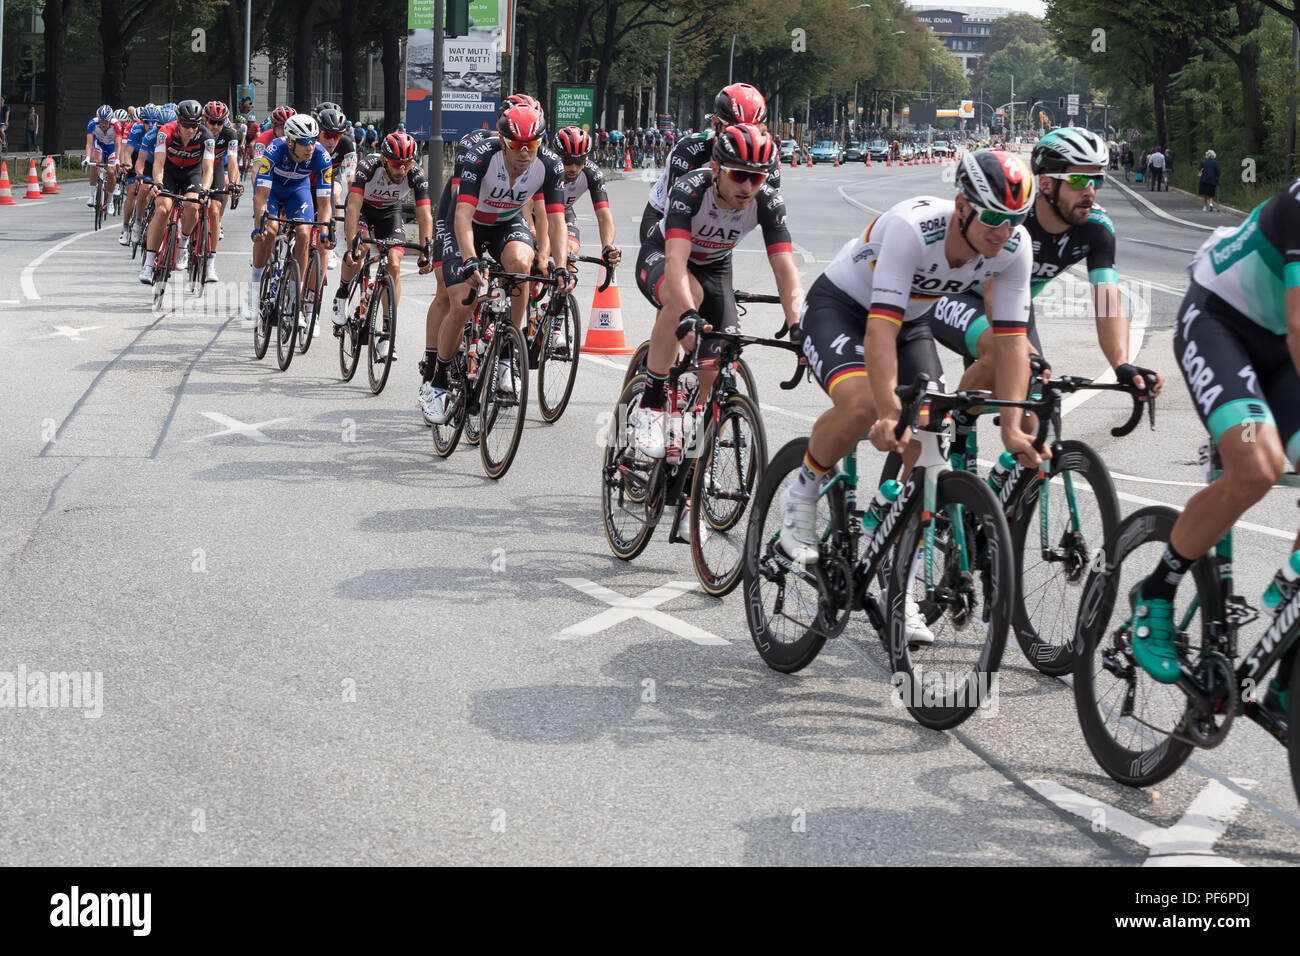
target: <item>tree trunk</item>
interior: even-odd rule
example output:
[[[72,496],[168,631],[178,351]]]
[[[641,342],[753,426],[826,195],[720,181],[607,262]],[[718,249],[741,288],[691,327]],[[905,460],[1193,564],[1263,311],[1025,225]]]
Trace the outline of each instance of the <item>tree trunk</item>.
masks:
[[[306,111],[312,107],[311,72],[313,56],[314,22],[316,10],[319,0],[301,0],[298,6],[293,55],[292,88],[291,100],[299,110]]]
[[[45,154],[61,153],[61,136],[65,97],[66,42],[68,22],[73,0],[47,0],[42,14],[45,30],[44,37],[45,73],[45,111],[40,120],[44,129],[43,140]],[[79,148],[82,143],[74,143],[74,148]]]
[[[406,0],[390,0],[386,9],[387,23],[383,33],[382,50],[384,117],[383,123],[385,131],[393,129],[400,120],[404,81],[404,77],[400,76],[400,37],[404,35],[407,10]]]
[[[103,50],[113,51],[111,55],[103,56],[101,75],[101,100],[106,103],[119,103],[125,99],[125,59],[127,46],[149,15],[149,11],[143,3],[127,1],[125,10],[121,9],[118,0],[101,0],[101,6],[98,30]]]
[[[577,82],[581,79],[580,70],[582,39],[586,32],[588,22],[594,11],[585,0],[580,0],[575,18],[566,25],[566,29],[570,31],[569,60],[569,68],[567,72],[567,78],[569,82]]]
[[[606,0],[604,7],[604,23],[598,56],[599,62],[595,79],[597,101],[605,106],[602,124],[606,130],[615,128],[617,113],[616,97],[610,95],[609,84],[610,71],[615,57],[615,43],[618,35],[617,26],[617,5],[615,0]]]
[[[528,45],[531,17],[521,11],[516,14],[517,20],[513,48],[515,52],[514,75],[517,83],[527,76],[528,64]],[[502,98],[514,92],[514,90],[504,90]]]
[[[692,93],[692,121],[689,127],[698,131],[704,128],[702,104],[702,77],[697,76],[693,82]]]
[[[342,104],[344,114],[351,119],[355,119],[358,114],[359,100],[357,79],[359,67],[359,60],[355,40],[358,34],[359,8],[359,0],[341,0],[341,15],[338,39],[341,55],[341,68],[343,76]]]
[[[243,26],[242,19],[244,7],[231,2],[224,7],[223,16],[229,49],[228,66],[228,79],[230,100],[232,112],[239,113],[238,88],[243,83]]]
[[[548,80],[549,50],[548,37],[546,31],[540,28],[533,31],[535,44],[533,52],[536,83],[535,97],[542,103],[544,108],[549,112],[549,87]]]

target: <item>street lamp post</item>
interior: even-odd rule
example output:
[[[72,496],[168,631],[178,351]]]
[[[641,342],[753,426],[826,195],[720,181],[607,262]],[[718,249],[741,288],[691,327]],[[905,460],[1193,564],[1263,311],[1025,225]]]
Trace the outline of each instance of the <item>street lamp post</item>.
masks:
[[[728,74],[728,86],[732,85],[733,79],[734,51],[736,39],[736,33],[734,33],[731,39]]]

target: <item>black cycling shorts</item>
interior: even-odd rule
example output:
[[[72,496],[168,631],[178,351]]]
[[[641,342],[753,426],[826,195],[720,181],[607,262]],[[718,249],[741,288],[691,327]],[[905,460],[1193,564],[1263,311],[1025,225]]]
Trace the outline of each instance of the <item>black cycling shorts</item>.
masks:
[[[734,297],[731,256],[711,263],[699,263],[688,259],[688,273],[698,281],[703,291],[703,297],[697,308],[702,318],[717,331],[740,332],[740,321]],[[637,285],[643,295],[657,310],[664,307],[658,294],[665,275],[666,256],[662,248],[654,243],[642,243],[636,266]],[[722,344],[716,342],[701,349],[701,356],[716,359]]]
[[[522,242],[535,251],[536,245],[529,227],[521,215],[492,225],[473,224],[474,249],[477,255],[482,255],[485,251],[501,263],[505,247],[511,242]],[[464,282],[463,263],[453,231],[449,228],[444,230],[441,267],[444,280],[449,286]]]
[[[934,339],[948,349],[962,356],[965,367],[969,367],[977,357],[977,343],[982,333],[990,328],[982,297],[973,291],[963,293],[941,296],[921,320],[929,325]],[[1045,357],[1036,326],[1032,301],[1027,332],[1030,343],[1037,352]]]
[[[404,235],[404,229],[401,210],[398,205],[387,208],[362,203],[358,220],[359,225],[364,225],[368,230],[370,237],[374,239],[387,239],[395,235]]]
[[[805,335],[803,351],[814,376],[827,394],[833,396],[833,388],[846,378],[867,376],[864,351],[868,311],[824,276],[819,276],[807,293],[799,324]],[[896,341],[898,361],[897,384],[909,385],[918,373],[924,372],[930,377],[930,390],[947,390],[944,375],[929,324],[921,319],[903,323]]]
[[[1295,467],[1300,461],[1300,380],[1284,336],[1276,335],[1250,321],[1229,304],[1193,281],[1184,297],[1175,324],[1173,342],[1175,358],[1182,372],[1198,414],[1216,444],[1225,431],[1251,421],[1274,425],[1278,430],[1289,462]]]
[[[175,166],[171,163],[165,163],[162,187],[163,191],[182,195],[188,192],[197,192],[201,181],[201,164],[183,168]]]
[[[657,228],[664,215],[655,208],[648,202],[642,215],[638,228],[640,241],[644,244],[651,235],[658,232]]]

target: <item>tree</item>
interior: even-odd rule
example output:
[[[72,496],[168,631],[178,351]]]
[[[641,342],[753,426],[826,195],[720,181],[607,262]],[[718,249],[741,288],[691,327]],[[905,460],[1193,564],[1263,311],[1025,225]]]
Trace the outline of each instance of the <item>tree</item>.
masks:
[[[42,13],[45,29],[44,39],[46,108],[42,121],[44,129],[44,151],[48,154],[61,153],[61,130],[65,105],[65,92],[64,83],[68,26],[74,8],[75,0],[47,0]]]

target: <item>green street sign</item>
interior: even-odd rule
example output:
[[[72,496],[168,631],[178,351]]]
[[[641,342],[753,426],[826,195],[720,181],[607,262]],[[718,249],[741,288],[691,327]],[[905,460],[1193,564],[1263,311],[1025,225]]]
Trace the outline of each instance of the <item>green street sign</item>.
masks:
[[[554,107],[552,111],[553,121],[551,125],[555,131],[568,126],[578,126],[590,132],[594,124],[595,110],[595,85],[555,85],[554,90]]]

